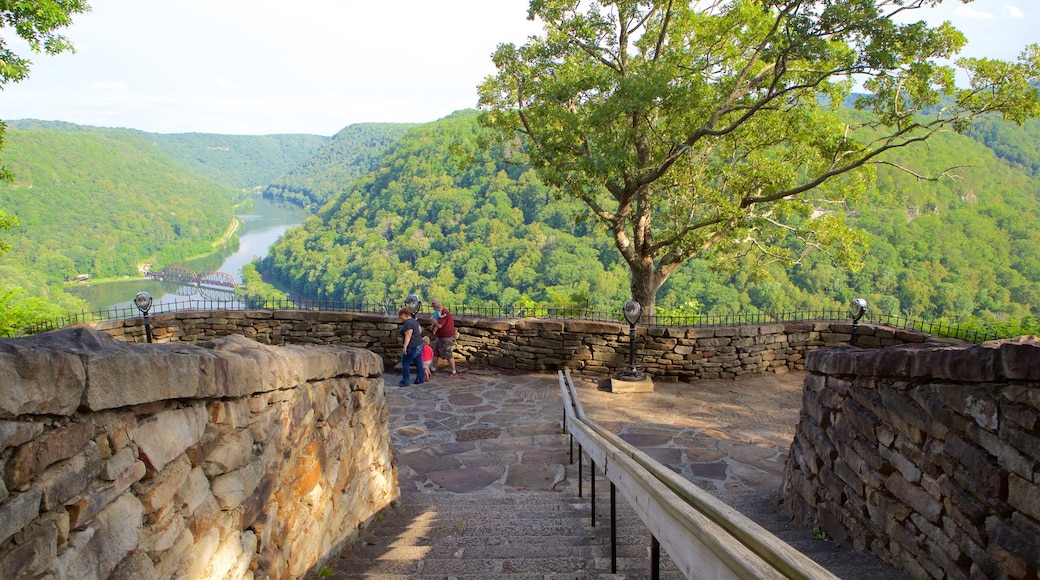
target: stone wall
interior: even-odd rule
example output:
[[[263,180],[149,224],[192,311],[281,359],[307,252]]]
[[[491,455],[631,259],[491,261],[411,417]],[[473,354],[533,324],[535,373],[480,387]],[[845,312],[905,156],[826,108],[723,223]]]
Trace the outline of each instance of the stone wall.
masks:
[[[636,327],[637,363],[656,379],[691,380],[706,378],[731,378],[746,374],[802,370],[806,354],[821,347],[852,342],[854,328],[850,323],[825,321],[733,326],[695,327]],[[555,371],[565,367],[588,376],[605,376],[626,369],[629,356],[629,328],[627,324],[571,319],[549,319],[529,318],[504,319],[456,317],[455,358],[472,363],[529,371]],[[355,312],[286,310],[165,312],[150,319],[155,342],[196,342],[237,333],[265,344],[311,344],[344,345],[370,350],[383,357],[387,366],[394,366],[400,348],[397,317]],[[926,341],[926,334],[865,324],[855,327],[855,344],[869,348]],[[141,317],[96,324],[96,328],[128,342],[145,341],[145,331]],[[419,315],[424,328],[428,328],[428,315]]]
[[[815,525],[835,539],[872,552],[916,578],[1037,578],[1040,568],[1040,339],[1032,337],[959,347],[924,344],[869,351],[845,347],[817,351],[808,357],[801,418],[785,470],[784,499],[790,510],[804,525]]]
[[[344,347],[265,346],[237,335],[189,344],[128,344],[93,330],[78,328],[0,342],[0,578],[57,578],[96,579],[300,577],[358,537],[358,529],[397,496],[380,359],[370,352]]]

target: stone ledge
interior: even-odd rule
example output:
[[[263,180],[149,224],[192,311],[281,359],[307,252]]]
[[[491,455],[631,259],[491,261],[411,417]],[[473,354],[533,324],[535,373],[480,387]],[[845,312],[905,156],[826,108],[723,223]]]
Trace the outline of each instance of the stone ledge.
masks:
[[[357,530],[398,496],[380,357],[366,350],[340,346],[266,346],[237,335],[213,338],[203,346],[184,343],[130,344],[84,326],[22,339],[0,340],[0,476],[0,568],[6,577],[245,577],[250,570],[270,571],[273,577],[301,576],[311,567],[357,538]],[[192,319],[206,325],[226,319],[212,313]],[[227,320],[266,322],[237,312]],[[195,335],[211,335],[211,329],[191,329]]]
[[[1035,538],[1040,526],[1040,485],[1036,478],[1040,439],[1031,433],[1040,423],[1040,340],[1032,336],[965,346],[924,343],[867,351],[846,346],[818,350],[809,355],[801,417],[784,474],[784,501],[804,526],[819,522],[834,539],[870,549],[885,561],[902,567],[915,577],[926,569],[932,577],[971,577],[983,569],[988,577],[1023,577],[1022,570],[1040,570],[1040,550],[1024,538]]]
[[[615,377],[611,377],[609,384],[610,391],[614,393],[649,393],[654,391],[654,383],[651,377],[647,376],[640,380],[625,380]]]

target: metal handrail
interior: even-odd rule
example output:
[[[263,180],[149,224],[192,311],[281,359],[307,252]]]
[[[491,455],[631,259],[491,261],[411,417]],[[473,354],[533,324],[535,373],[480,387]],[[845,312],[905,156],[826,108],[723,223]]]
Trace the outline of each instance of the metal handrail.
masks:
[[[676,474],[627,442],[600,426],[584,414],[568,370],[558,372],[565,413],[565,429],[579,444],[579,457],[583,448],[587,449],[594,466],[597,461],[612,485],[620,489],[641,519],[686,577],[744,578],[835,579],[834,575],[742,514]]]

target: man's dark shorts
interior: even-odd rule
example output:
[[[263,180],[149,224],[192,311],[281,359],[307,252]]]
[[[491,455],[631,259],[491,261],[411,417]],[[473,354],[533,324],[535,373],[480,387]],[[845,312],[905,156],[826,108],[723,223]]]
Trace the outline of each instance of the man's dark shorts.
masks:
[[[437,357],[444,360],[448,360],[452,358],[452,348],[454,337],[436,337],[434,345],[434,352]]]

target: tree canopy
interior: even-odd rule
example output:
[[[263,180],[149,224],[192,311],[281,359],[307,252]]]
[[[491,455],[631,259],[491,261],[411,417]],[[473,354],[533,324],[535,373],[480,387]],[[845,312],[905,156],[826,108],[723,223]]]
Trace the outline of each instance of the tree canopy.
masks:
[[[0,261],[26,268],[50,285],[87,273],[93,278],[138,276],[142,263],[165,264],[212,252],[214,243],[228,230],[233,218],[231,200],[240,192],[191,172],[167,157],[138,133],[120,130],[102,130],[73,132],[11,129],[6,154],[16,176],[9,184],[0,184],[0,207],[17,208],[18,224],[8,231],[12,248]]]
[[[28,43],[31,52],[52,55],[74,50],[73,44],[60,32],[71,24],[73,15],[89,11],[89,6],[85,0],[43,0],[34,2],[18,1],[0,1],[0,91],[9,83],[16,83],[27,77],[31,64],[30,59],[16,53],[10,46],[9,30]],[[0,336],[4,335],[6,329],[47,314],[44,301],[37,299],[27,301],[19,299],[20,289],[7,289],[0,286]],[[7,214],[0,206],[0,233],[13,228],[19,224],[17,217]],[[0,184],[10,182],[14,177],[0,157]],[[0,119],[0,151],[4,149],[6,124]],[[0,255],[11,249],[10,244],[0,237]]]
[[[948,23],[935,26],[905,18],[914,10],[943,0],[720,0],[695,2],[668,0],[621,0],[615,1],[531,0],[528,17],[542,21],[545,32],[522,45],[500,44],[493,58],[498,71],[480,85],[481,122],[507,140],[515,138],[514,158],[535,168],[542,180],[565,196],[584,202],[590,216],[604,227],[630,270],[632,298],[652,308],[658,290],[681,265],[696,256],[730,265],[747,262],[738,258],[749,255],[796,264],[806,249],[824,250],[834,261],[854,271],[862,265],[859,246],[864,239],[847,226],[845,201],[868,190],[884,152],[913,145],[947,129],[965,130],[976,117],[996,112],[1018,122],[1040,113],[1040,98],[1034,85],[1040,77],[1040,46],[1028,46],[1017,63],[965,58],[948,65],[965,43],[965,37]],[[838,111],[859,81],[869,92],[854,101],[864,115],[850,119]],[[969,86],[958,89],[955,85],[955,67],[968,71]],[[784,244],[793,237],[802,244]]]
[[[415,125],[409,124],[366,123],[350,125],[340,131],[318,149],[310,157],[271,181],[263,193],[265,197],[292,202],[315,211],[339,193],[353,180],[375,169],[382,154],[390,144]]]
[[[265,275],[300,298],[375,303],[387,296],[397,299],[413,292],[459,306],[616,308],[629,299],[628,271],[619,253],[595,221],[574,221],[584,204],[569,198],[553,201],[554,190],[544,185],[530,168],[505,162],[500,148],[481,149],[477,113],[467,111],[409,130],[383,151],[376,169],[350,183],[324,180],[337,174],[323,165],[342,166],[340,157],[317,160],[298,176],[321,190],[342,192],[305,224],[286,233],[259,266]],[[1029,169],[997,156],[1005,142],[1027,142],[1030,129],[997,119],[985,142],[949,132],[939,134],[922,150],[896,149],[883,154],[887,164],[878,166],[876,184],[858,199],[847,201],[846,217],[871,247],[857,273],[837,266],[826,252],[809,252],[795,265],[777,262],[755,269],[751,254],[734,259],[734,267],[721,272],[710,261],[694,258],[679,268],[662,287],[655,305],[672,313],[715,315],[755,312],[842,310],[852,297],[865,297],[875,312],[936,320],[1037,316],[1040,311],[1040,233],[1034,226],[1040,218],[1040,182]],[[938,182],[919,179],[896,168],[911,164],[930,175],[949,167],[962,167]],[[789,237],[771,251],[803,254],[803,241]],[[473,150],[473,155],[462,159],[449,153],[453,148]],[[850,121],[857,112],[845,108],[839,113]]]
[[[344,161],[358,158],[354,151],[340,150],[338,157],[317,159],[297,179],[314,183],[314,191],[341,191],[315,216],[285,234],[262,261],[261,270],[295,295],[349,302],[375,302],[416,292],[454,304],[511,305],[554,298],[554,304],[587,303],[592,295],[615,302],[619,275],[608,242],[594,246],[586,228],[572,224],[569,213],[577,208],[575,202],[550,204],[548,191],[527,168],[503,165],[496,154],[480,154],[464,164],[451,152],[456,144],[474,142],[479,131],[475,111],[465,111],[426,125],[415,126],[380,150],[378,167],[349,183],[324,180],[341,174],[324,166],[343,167]]]
[[[0,2],[0,28],[12,28],[16,35],[26,41],[33,52],[53,55],[74,49],[72,43],[59,32],[71,24],[73,15],[89,11],[89,4],[82,0],[47,0],[30,2]],[[23,80],[27,76],[31,63],[28,59],[15,53],[9,46],[3,35],[0,35],[0,86]]]
[[[0,30],[12,28],[16,35],[26,41],[33,52],[53,55],[74,50],[72,43],[58,32],[71,24],[71,15],[88,11],[89,5],[83,0],[54,0],[43,2],[0,2]],[[31,63],[29,59],[14,52],[10,47],[5,32],[0,35],[0,91],[7,84],[21,81],[27,77]],[[16,218],[6,214],[0,208],[0,232],[17,224]],[[0,158],[0,183],[10,181],[13,177]],[[4,146],[6,125],[0,119],[0,151]],[[0,255],[11,247],[0,240]]]
[[[83,0],[48,0],[33,2],[0,2],[0,91],[7,84],[21,81],[27,77],[31,64],[29,59],[14,52],[9,45],[8,29],[13,29],[15,35],[26,41],[31,51],[52,55],[74,50],[73,44],[60,32],[71,24],[73,15],[89,11],[89,5]],[[0,161],[0,181],[10,180],[10,175]],[[0,150],[3,146],[3,136],[5,125],[0,120]]]

